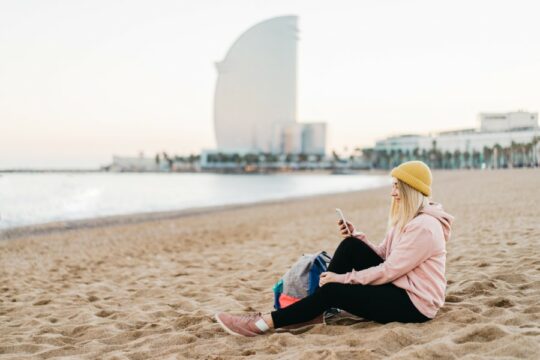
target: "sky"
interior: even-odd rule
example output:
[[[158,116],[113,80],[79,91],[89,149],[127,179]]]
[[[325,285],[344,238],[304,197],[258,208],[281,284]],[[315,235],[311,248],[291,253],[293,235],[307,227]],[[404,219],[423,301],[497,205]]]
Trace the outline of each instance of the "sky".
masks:
[[[372,147],[376,140],[405,133],[425,133],[478,126],[477,117],[479,112],[540,111],[540,1],[457,0],[453,1],[359,0],[350,1],[288,0],[191,0],[120,1],[116,0],[1,0],[0,5],[0,169],[25,168],[95,168],[111,163],[113,155],[134,156],[142,152],[148,157],[164,151],[170,154],[184,155],[214,148],[213,98],[217,76],[214,63],[223,59],[228,49],[241,34],[256,23],[275,16],[295,15],[299,17],[298,70],[298,121],[303,122],[323,121],[328,124],[327,149],[343,153],[357,147]]]

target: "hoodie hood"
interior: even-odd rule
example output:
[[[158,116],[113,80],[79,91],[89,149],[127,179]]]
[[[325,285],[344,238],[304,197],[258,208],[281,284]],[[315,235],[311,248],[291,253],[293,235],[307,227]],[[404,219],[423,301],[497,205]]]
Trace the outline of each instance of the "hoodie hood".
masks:
[[[453,216],[443,210],[443,208],[441,204],[433,202],[429,202],[429,204],[422,209],[421,209],[419,213],[424,213],[431,216],[435,217],[441,223],[443,230],[445,241],[449,241],[451,234],[451,226],[453,222],[454,218]]]

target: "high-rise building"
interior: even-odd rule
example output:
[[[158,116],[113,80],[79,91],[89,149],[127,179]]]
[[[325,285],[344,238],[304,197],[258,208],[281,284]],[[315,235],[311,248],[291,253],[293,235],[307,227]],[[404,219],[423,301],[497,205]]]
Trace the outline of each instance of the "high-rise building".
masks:
[[[275,126],[273,131],[274,135],[271,152],[278,154],[296,154],[319,155],[325,155],[326,141],[326,123],[293,123],[290,124]]]
[[[303,123],[302,144],[302,152],[306,154],[319,155],[323,155],[327,152],[325,151],[326,143],[326,123]]]
[[[270,19],[255,25],[242,34],[233,44],[226,55],[224,60],[216,64],[218,75],[215,93],[214,117],[217,146],[219,150],[229,152],[268,152],[272,151],[276,126],[296,123],[297,114],[297,16],[284,16]]]

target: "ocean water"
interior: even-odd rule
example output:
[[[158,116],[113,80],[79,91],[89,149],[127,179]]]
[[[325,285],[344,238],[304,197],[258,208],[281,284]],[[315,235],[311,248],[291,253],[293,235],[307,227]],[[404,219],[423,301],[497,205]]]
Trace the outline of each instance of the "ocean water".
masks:
[[[352,191],[390,185],[391,181],[388,176],[364,175],[279,174],[271,175],[235,175],[191,173],[187,174],[125,173],[46,173],[25,174],[0,174],[0,230],[16,227],[50,222],[159,211],[179,210],[210,206],[251,203],[260,201],[282,199],[310,195]]]

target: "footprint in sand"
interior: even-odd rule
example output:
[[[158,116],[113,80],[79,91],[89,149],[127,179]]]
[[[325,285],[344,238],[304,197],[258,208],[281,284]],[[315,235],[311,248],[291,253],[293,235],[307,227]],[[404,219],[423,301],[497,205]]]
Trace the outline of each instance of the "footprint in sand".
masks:
[[[110,316],[115,313],[114,312],[105,310],[102,310],[95,314],[95,315],[99,317],[105,318]]]
[[[38,306],[45,305],[49,304],[51,301],[50,299],[42,299],[44,300],[40,300],[32,304],[35,306]]]
[[[505,331],[498,327],[493,325],[488,325],[476,328],[469,332],[454,339],[454,343],[461,344],[469,342],[490,342],[499,339],[508,335]]]
[[[512,307],[516,304],[509,299],[501,297],[496,297],[498,298],[491,299],[485,302],[486,305],[490,306],[506,308]]]
[[[485,280],[486,281],[474,281],[458,291],[459,294],[466,295],[481,295],[486,293],[490,293],[493,289],[496,289],[496,284],[495,286],[494,282]]]
[[[458,303],[464,300],[460,297],[455,295],[450,294],[446,296],[445,301],[451,303]]]
[[[86,299],[90,302],[94,302],[100,300],[97,296],[91,295]]]

